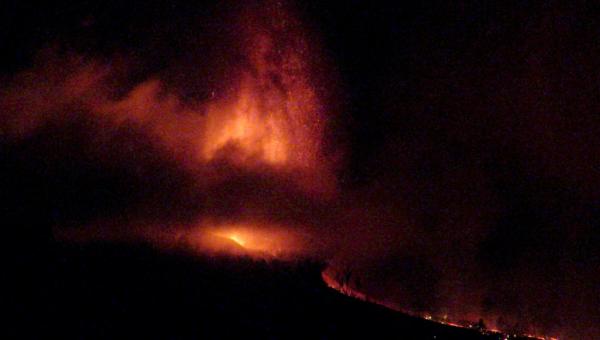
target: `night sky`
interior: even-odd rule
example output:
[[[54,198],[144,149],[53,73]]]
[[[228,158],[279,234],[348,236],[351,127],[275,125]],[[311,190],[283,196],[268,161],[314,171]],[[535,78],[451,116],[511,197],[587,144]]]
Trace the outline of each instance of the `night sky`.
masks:
[[[458,319],[482,318],[500,328],[518,327],[549,335],[580,339],[600,337],[600,77],[600,24],[591,2],[544,2],[418,1],[402,3],[371,1],[304,1],[291,6],[313,50],[315,89],[323,100],[327,119],[320,157],[327,163],[334,192],[319,198],[295,184],[296,175],[283,179],[270,170],[246,173],[229,164],[218,164],[204,175],[202,184],[181,159],[186,150],[160,144],[144,125],[115,124],[110,119],[97,119],[85,114],[86,107],[57,100],[53,91],[73,69],[87,69],[90,59],[113,70],[110,80],[100,86],[113,98],[121,98],[141,83],[156,78],[185,102],[202,102],[227,91],[232,69],[247,67],[236,41],[239,26],[229,23],[246,6],[262,9],[261,0],[248,5],[234,2],[200,1],[62,1],[55,2],[5,1],[0,7],[0,160],[5,247],[16,267],[39,260],[53,241],[52,228],[82,229],[101,220],[121,221],[124,226],[141,223],[190,225],[200,216],[237,217],[248,213],[241,207],[248,199],[258,201],[255,215],[299,228],[323,240],[317,255],[352,270],[361,280],[362,289],[381,300],[398,302],[412,311],[454,315]],[[219,171],[230,173],[225,180],[212,181]]]

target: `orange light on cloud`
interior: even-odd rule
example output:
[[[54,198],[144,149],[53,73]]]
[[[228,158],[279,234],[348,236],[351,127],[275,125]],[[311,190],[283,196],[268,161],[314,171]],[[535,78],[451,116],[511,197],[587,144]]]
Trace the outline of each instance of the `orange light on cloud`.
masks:
[[[256,222],[241,222],[229,224],[210,223],[208,222],[190,232],[187,238],[189,244],[201,253],[218,253],[232,255],[242,255],[262,258],[267,257],[273,257],[284,258],[288,256],[295,256],[301,254],[305,249],[305,235],[300,232],[279,226],[266,223]]]

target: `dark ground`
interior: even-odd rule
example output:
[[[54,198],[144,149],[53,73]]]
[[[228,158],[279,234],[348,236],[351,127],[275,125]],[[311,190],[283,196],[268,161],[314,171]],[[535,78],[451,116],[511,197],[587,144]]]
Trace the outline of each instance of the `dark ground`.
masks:
[[[487,338],[473,331],[454,328],[411,317],[344,296],[326,287],[320,277],[321,265],[309,261],[293,263],[259,261],[245,258],[209,257],[193,257],[179,252],[163,253],[141,245],[95,243],[86,245],[53,244],[48,256],[32,265],[19,268],[19,278],[29,277],[33,280],[20,281],[9,293],[8,315],[17,316],[18,323],[10,323],[9,338],[150,338],[173,339],[226,338],[389,338],[412,339],[477,339]]]

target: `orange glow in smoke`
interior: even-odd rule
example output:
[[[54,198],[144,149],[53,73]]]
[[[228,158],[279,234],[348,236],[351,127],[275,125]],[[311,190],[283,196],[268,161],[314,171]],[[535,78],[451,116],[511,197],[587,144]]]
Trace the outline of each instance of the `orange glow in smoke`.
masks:
[[[250,80],[246,80],[239,91],[238,97],[233,104],[225,108],[213,106],[209,110],[206,131],[206,140],[202,150],[204,159],[209,160],[219,156],[219,152],[230,152],[230,156],[239,163],[250,160],[259,160],[272,165],[283,165],[290,160],[290,139],[287,132],[289,128],[286,116],[287,112],[282,111],[282,107],[265,107],[262,102],[264,94],[257,91]]]
[[[303,234],[290,230],[286,230],[280,226],[268,225],[260,223],[237,223],[231,224],[212,225],[207,227],[202,227],[191,234],[190,241],[200,252],[217,253],[221,253],[233,255],[243,255],[257,257],[278,257],[283,258],[300,254],[304,250]]]
[[[236,234],[231,234],[227,236],[225,236],[229,239],[235,242],[241,246],[244,247],[246,243],[245,239]]]
[[[294,45],[283,44],[267,34],[249,33],[250,38],[246,40],[246,51],[250,69],[240,72],[235,90],[229,97],[211,103],[207,106],[206,119],[203,141],[200,152],[205,162],[217,158],[225,158],[238,164],[250,165],[258,161],[279,168],[313,169],[319,166],[322,134],[324,121],[321,104],[310,78],[306,51],[297,50]],[[297,37],[291,41],[300,40]]]

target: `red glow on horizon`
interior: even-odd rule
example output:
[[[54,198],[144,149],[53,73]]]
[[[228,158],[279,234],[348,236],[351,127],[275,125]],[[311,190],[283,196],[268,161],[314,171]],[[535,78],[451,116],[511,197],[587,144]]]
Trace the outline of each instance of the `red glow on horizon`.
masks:
[[[454,321],[448,318],[448,314],[439,318],[427,313],[415,313],[404,308],[397,304],[374,299],[366,294],[353,288],[350,282],[345,282],[344,273],[340,273],[334,267],[327,267],[322,273],[322,279],[328,287],[348,296],[367,302],[376,304],[398,312],[449,326],[466,329],[475,329],[475,321],[468,325]],[[485,334],[493,334],[502,335],[504,340],[507,340],[514,337],[527,338],[543,340],[559,340],[559,338],[545,335],[523,334],[506,334],[501,330],[493,328],[487,328],[479,331]]]
[[[234,256],[247,256],[258,258],[297,259],[309,254],[307,246],[307,235],[298,230],[294,230],[290,228],[265,222],[254,222],[221,223],[209,222],[201,223],[197,228],[187,231],[180,231],[179,239],[186,239],[185,243],[200,254],[220,254]]]

